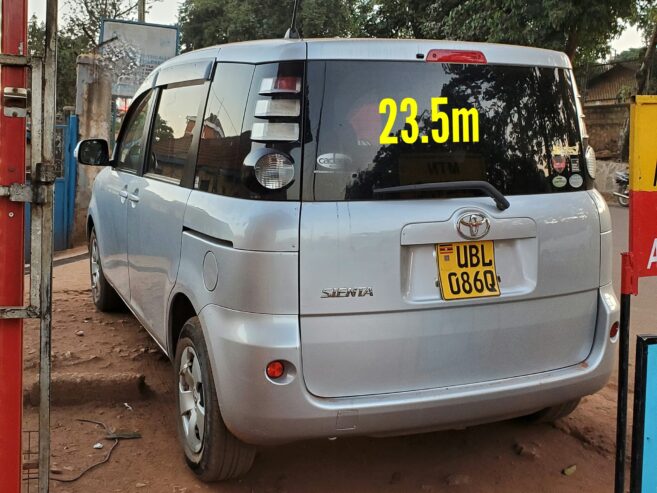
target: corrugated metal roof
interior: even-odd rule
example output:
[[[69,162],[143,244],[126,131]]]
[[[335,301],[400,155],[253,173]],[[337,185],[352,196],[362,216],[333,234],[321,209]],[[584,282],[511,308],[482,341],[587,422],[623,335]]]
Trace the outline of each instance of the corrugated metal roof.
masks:
[[[620,63],[597,66],[604,70],[594,72],[585,83],[584,94],[584,99],[585,103],[615,103],[623,100],[622,92],[628,93],[633,91],[636,87],[636,80],[635,76],[640,64],[633,62],[624,62]]]

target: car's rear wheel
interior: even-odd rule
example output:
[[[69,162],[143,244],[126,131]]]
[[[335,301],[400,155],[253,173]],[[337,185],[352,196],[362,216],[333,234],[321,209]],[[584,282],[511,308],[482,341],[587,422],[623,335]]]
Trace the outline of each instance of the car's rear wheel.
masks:
[[[557,405],[546,408],[526,417],[529,422],[536,423],[550,423],[556,421],[569,415],[576,409],[580,402],[579,398],[574,400],[568,401]]]
[[[219,481],[238,477],[249,471],[255,458],[255,448],[242,442],[227,429],[221,416],[216,393],[207,349],[198,317],[193,317],[186,322],[179,337],[174,364],[178,404],[177,420],[179,437],[182,445],[187,463],[197,476],[204,481]]]
[[[118,294],[105,278],[101,262],[97,237],[95,232],[95,228],[92,228],[89,239],[89,247],[90,269],[92,296],[94,304],[99,311],[104,312],[115,311],[122,307],[123,303]]]

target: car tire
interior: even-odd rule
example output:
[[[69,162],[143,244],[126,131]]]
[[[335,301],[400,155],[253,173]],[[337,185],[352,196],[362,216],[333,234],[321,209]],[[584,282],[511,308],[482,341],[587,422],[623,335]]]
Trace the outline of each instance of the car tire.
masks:
[[[255,447],[242,442],[228,430],[222,418],[219,406],[207,349],[198,317],[193,317],[186,322],[181,332],[177,345],[174,363],[174,370],[177,399],[177,415],[176,419],[179,437],[187,464],[200,479],[207,482],[218,481],[236,478],[248,472],[252,467],[255,457]]]
[[[99,311],[106,312],[116,311],[123,307],[123,302],[120,297],[104,276],[100,256],[97,236],[94,228],[92,228],[89,237],[89,248],[90,270],[92,297],[94,304]]]
[[[551,423],[569,415],[576,409],[580,402],[579,398],[574,400],[568,401],[557,405],[546,408],[526,417],[527,420],[532,423]]]

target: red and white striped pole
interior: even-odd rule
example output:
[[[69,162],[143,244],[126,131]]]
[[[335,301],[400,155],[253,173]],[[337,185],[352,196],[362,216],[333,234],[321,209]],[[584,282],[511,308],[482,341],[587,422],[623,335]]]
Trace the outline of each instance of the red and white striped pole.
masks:
[[[23,325],[22,319],[0,319],[0,489],[7,493],[20,493],[21,484],[22,375]],[[23,306],[24,254],[24,205],[19,202],[10,202],[8,197],[0,197],[0,306]],[[25,117],[4,116],[4,108],[0,108],[0,185],[25,182],[25,148],[26,142]],[[27,55],[27,0],[0,0],[0,50],[1,54]],[[1,66],[0,71],[0,98],[7,87],[26,88],[26,68],[18,66]]]

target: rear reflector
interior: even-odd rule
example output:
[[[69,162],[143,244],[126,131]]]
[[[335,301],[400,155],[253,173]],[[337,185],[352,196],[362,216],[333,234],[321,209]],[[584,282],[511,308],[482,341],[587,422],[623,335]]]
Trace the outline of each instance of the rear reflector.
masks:
[[[479,51],[460,50],[440,49],[431,49],[425,58],[427,62],[453,63],[470,64],[486,64],[487,60],[483,53]]]
[[[295,123],[263,122],[257,122],[252,125],[251,140],[256,141],[270,141],[293,142],[299,140],[299,124]]]
[[[619,330],[619,322],[614,322],[611,327],[610,330],[610,334],[609,332],[610,339],[614,339],[618,334]]]
[[[266,373],[269,378],[275,379],[279,378],[284,375],[285,369],[285,365],[280,361],[276,360],[269,363],[266,368]]]
[[[597,164],[596,156],[594,150],[591,146],[588,146],[586,150],[585,156],[586,160],[587,170],[591,178],[595,178],[596,174]]]
[[[298,117],[300,113],[300,101],[297,99],[277,99],[275,100],[258,100],[256,104],[255,113],[255,117]]]

